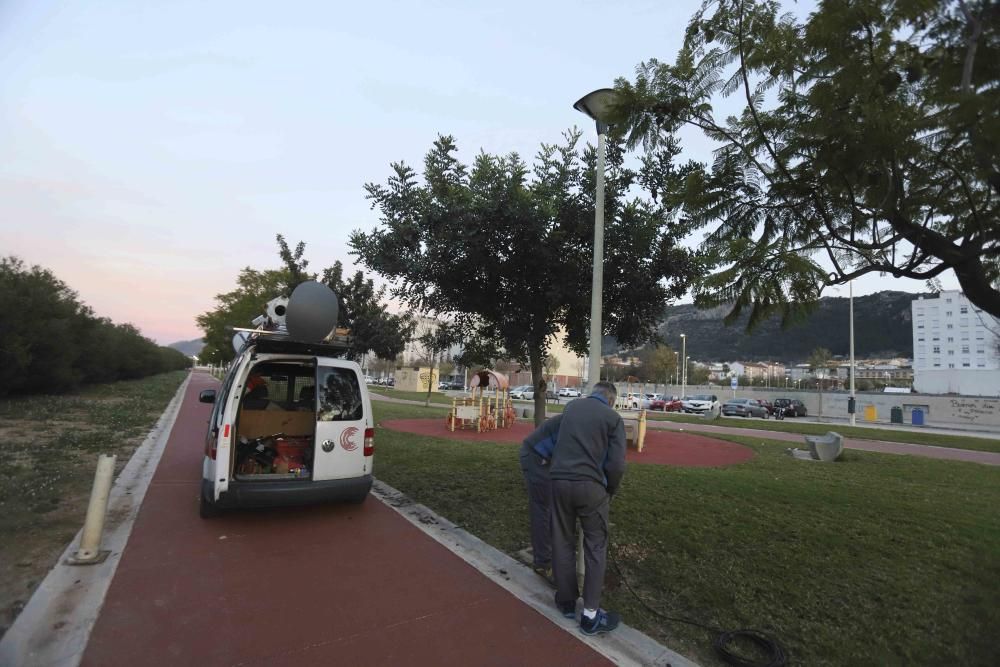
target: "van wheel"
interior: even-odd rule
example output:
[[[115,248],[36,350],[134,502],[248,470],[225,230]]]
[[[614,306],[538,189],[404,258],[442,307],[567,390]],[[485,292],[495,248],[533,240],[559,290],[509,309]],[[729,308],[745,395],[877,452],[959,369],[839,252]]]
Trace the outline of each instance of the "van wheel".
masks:
[[[201,518],[206,519],[214,518],[221,515],[222,511],[215,503],[210,502],[202,495],[200,495],[199,514]]]

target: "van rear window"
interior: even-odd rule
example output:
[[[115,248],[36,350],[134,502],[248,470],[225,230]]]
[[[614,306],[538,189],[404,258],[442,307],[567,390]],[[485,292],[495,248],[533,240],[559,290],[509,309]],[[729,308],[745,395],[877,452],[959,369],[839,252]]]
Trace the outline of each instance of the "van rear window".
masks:
[[[363,418],[363,406],[360,388],[357,376],[353,370],[345,368],[337,368],[321,367],[318,371],[319,383],[319,421],[355,421]]]

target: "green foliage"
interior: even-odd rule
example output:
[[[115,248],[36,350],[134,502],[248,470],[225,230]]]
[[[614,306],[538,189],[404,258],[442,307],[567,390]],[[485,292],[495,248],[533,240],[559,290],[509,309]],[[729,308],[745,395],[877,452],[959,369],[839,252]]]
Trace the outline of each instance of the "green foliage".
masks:
[[[703,248],[716,268],[697,288],[697,304],[731,306],[730,320],[747,310],[749,328],[777,312],[788,325],[818,298],[823,288],[872,272],[928,280],[951,268],[971,301],[994,316],[1000,313],[1000,5],[990,0],[931,2],[924,0],[825,1],[804,21],[780,12],[777,1],[725,0],[705,3],[689,22],[683,47],[672,66],[652,59],[638,66],[635,82],[619,80],[621,122],[628,128],[630,144],[658,145],[684,124],[698,128],[718,145],[712,165],[691,169],[679,188],[671,190],[693,225],[710,227]],[[719,96],[738,95],[744,107],[740,115],[716,119],[713,107]]]
[[[196,323],[204,333],[205,346],[199,356],[199,361],[222,364],[231,360],[235,354],[232,344],[233,333],[231,327],[250,327],[253,319],[263,313],[266,303],[272,299],[286,293],[291,276],[287,269],[269,270],[260,271],[247,267],[242,270],[237,278],[237,286],[234,290],[216,296],[217,308],[196,317]]]
[[[831,353],[828,349],[821,347],[814,349],[808,360],[809,368],[812,371],[823,370],[827,370],[830,361],[832,357]]]
[[[354,339],[353,356],[371,352],[382,358],[392,359],[402,352],[413,331],[414,323],[408,315],[395,315],[388,312],[384,303],[385,287],[376,289],[372,279],[366,279],[361,271],[345,279],[342,263],[338,261],[323,271],[321,277],[307,271],[308,261],[304,259],[305,243],[300,241],[292,251],[281,234],[276,238],[282,268],[261,270],[246,267],[239,273],[236,289],[216,296],[217,308],[196,317],[196,322],[204,333],[205,346],[199,356],[201,360],[219,364],[229,362],[234,356],[232,327],[249,327],[254,318],[264,313],[265,306],[271,300],[282,295],[287,296],[302,282],[319,279],[337,294],[339,301],[338,326],[350,329]]]
[[[369,198],[381,214],[381,226],[368,233],[355,230],[349,243],[363,264],[396,282],[391,294],[419,311],[448,315],[466,335],[463,363],[485,363],[501,357],[530,362],[533,377],[541,378],[550,339],[562,330],[568,346],[579,354],[587,351],[593,238],[596,152],[594,147],[580,148],[580,132],[572,131],[561,145],[543,144],[531,168],[517,155],[479,154],[471,166],[459,162],[453,137],[440,136],[425,158],[422,181],[412,167],[396,162],[386,184],[366,184]],[[684,234],[666,203],[656,200],[654,187],[681,178],[671,163],[677,149],[670,145],[647,157],[638,169],[626,168],[621,142],[613,138],[608,142],[605,218],[604,329],[625,345],[645,341],[655,336],[655,315],[669,298],[682,295],[698,268],[694,257],[679,243]],[[536,414],[543,415],[544,397],[536,394]]]
[[[80,302],[76,293],[49,271],[39,266],[28,267],[17,257],[0,258],[0,365],[5,371],[5,382],[0,385],[0,396],[37,393],[66,393],[85,383],[133,379],[189,367],[192,361],[175,350],[158,346],[129,324],[114,324],[108,319],[95,317],[91,309]]]

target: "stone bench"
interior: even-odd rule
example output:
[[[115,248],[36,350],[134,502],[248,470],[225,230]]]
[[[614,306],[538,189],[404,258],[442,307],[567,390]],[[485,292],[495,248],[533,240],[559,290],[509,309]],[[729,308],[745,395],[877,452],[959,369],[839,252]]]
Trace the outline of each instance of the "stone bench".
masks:
[[[805,441],[809,448],[810,453],[813,459],[823,461],[831,462],[840,457],[843,451],[843,437],[839,434],[835,432],[828,432],[822,436],[804,436]]]
[[[702,419],[707,420],[715,420],[721,418],[721,409],[719,406],[715,406],[710,409],[706,410],[701,416]]]

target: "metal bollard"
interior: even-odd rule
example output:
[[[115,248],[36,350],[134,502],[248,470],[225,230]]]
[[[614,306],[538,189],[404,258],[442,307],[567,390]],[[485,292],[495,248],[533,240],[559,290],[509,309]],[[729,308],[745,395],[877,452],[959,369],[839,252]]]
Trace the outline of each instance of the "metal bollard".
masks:
[[[584,543],[584,537],[582,524],[578,524],[577,560],[576,567],[578,587],[582,593],[585,574]]]
[[[107,558],[109,552],[100,550],[101,540],[116,459],[114,455],[109,456],[101,454],[99,458],[93,487],[82,533],[79,548],[75,555],[66,560],[68,565],[85,565],[101,563]]]

